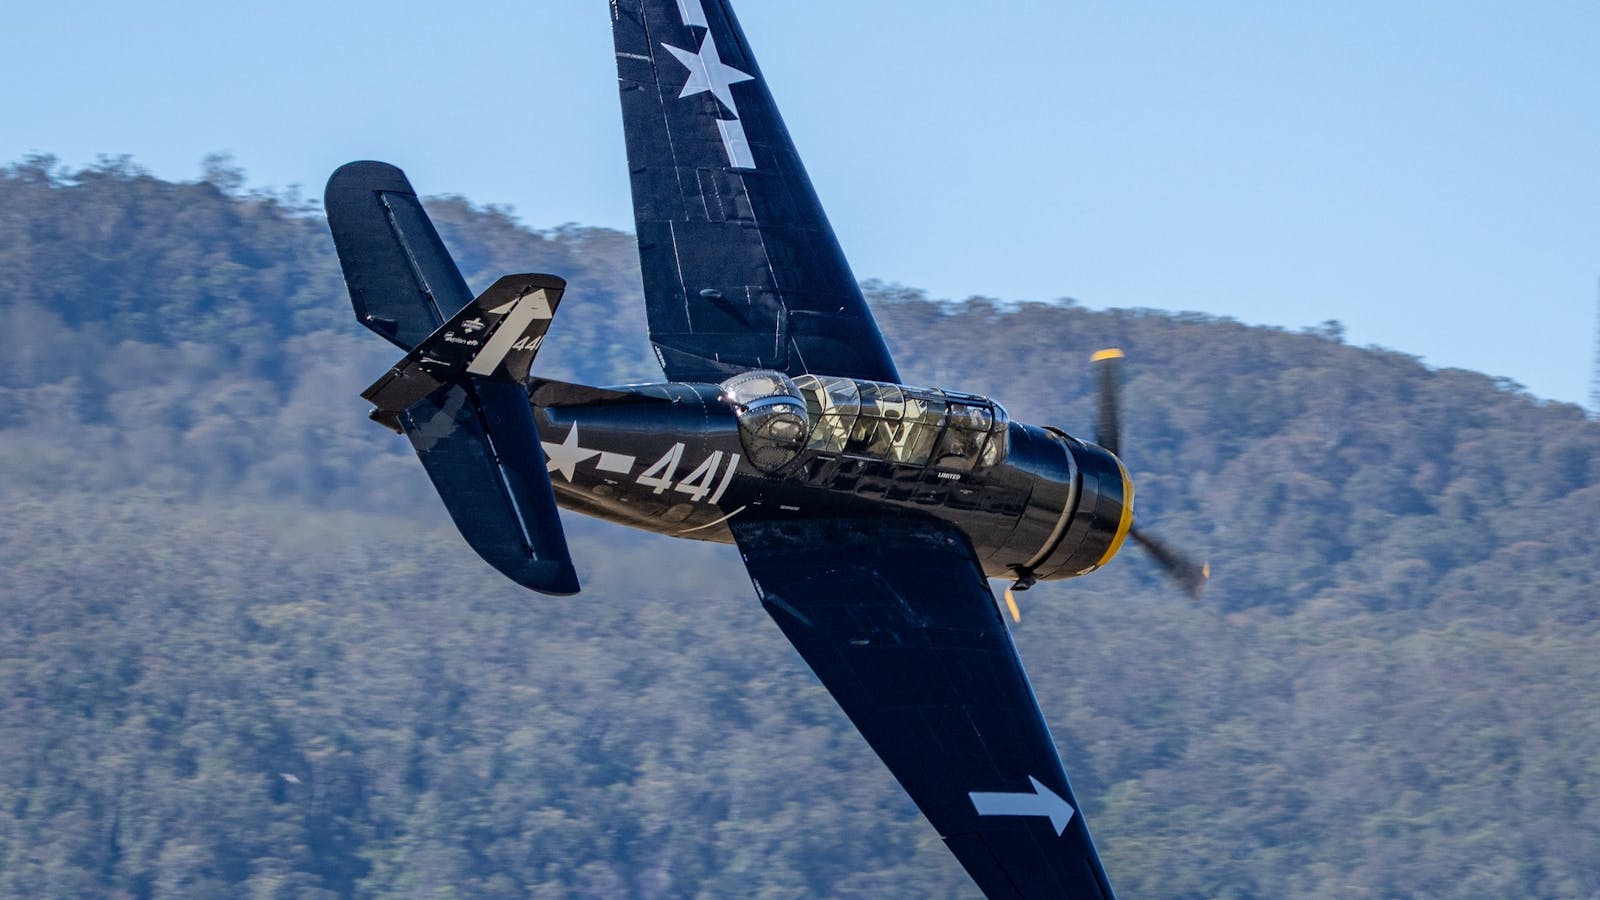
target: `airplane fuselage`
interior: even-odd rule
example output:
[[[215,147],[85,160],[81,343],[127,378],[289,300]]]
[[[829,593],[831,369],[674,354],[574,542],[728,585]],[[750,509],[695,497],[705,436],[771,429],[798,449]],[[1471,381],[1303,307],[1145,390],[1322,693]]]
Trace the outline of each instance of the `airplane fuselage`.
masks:
[[[1034,581],[1088,574],[1114,556],[1131,521],[1131,485],[1120,463],[1110,452],[1059,431],[1010,421],[999,405],[972,395],[840,379],[812,379],[804,434],[776,457],[741,422],[741,409],[722,384],[668,383],[601,389],[599,396],[561,397],[559,388],[533,386],[534,411],[557,501],[564,508],[635,528],[697,540],[733,542],[728,522],[743,514],[762,518],[931,516],[957,525],[971,540],[988,577],[1016,579],[1022,587]],[[853,385],[855,398],[841,416],[821,398]]]

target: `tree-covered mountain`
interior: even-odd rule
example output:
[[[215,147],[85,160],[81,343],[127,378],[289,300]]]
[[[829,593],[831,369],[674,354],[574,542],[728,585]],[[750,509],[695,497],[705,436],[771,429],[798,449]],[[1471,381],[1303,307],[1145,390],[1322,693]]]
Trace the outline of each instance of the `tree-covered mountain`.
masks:
[[[734,551],[567,519],[585,593],[559,600],[526,593],[486,568],[455,534],[405,442],[367,421],[359,393],[396,355],[354,324],[323,221],[294,195],[247,194],[224,168],[193,184],[156,180],[121,159],[73,172],[38,157],[0,171],[0,433],[0,893],[10,896],[970,897],[971,883],[762,612]],[[1126,458],[1138,481],[1141,521],[1213,560],[1214,580],[1202,603],[1188,603],[1133,551],[1092,577],[1028,591],[1016,636],[1115,886],[1127,897],[1600,897],[1600,424],[1480,374],[1428,368],[1402,353],[1343,345],[1337,325],[1299,334],[1196,315],[1044,303],[942,302],[898,286],[871,285],[876,311],[905,379],[994,395],[1019,419],[1085,432],[1093,412],[1088,353],[1111,344],[1127,350]],[[595,384],[652,379],[632,236],[593,228],[529,231],[504,212],[445,197],[428,205],[474,288],[508,271],[553,271],[571,283],[536,371]]]

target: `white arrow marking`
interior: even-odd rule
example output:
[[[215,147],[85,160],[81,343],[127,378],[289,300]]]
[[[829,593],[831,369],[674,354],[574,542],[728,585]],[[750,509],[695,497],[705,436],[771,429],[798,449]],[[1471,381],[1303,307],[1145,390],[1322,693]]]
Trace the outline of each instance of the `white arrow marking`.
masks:
[[[491,375],[504,359],[534,319],[547,319],[552,318],[545,291],[541,289],[514,302],[497,329],[474,358],[467,370],[470,374],[484,376]]]
[[[1048,817],[1060,837],[1075,813],[1074,807],[1035,778],[1028,776],[1035,792],[1002,793],[968,792],[979,816],[1037,816]]]

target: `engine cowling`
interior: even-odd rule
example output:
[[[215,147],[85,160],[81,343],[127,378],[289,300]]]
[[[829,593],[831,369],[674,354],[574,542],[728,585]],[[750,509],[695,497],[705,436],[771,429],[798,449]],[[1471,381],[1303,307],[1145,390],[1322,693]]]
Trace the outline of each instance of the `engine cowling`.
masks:
[[[1031,477],[1033,484],[1026,510],[1003,549],[990,558],[1015,574],[1022,587],[1038,580],[1074,577],[1092,572],[1109,562],[1121,548],[1133,524],[1133,483],[1121,461],[1106,449],[1074,438],[1059,429],[1012,423],[1006,463]]]

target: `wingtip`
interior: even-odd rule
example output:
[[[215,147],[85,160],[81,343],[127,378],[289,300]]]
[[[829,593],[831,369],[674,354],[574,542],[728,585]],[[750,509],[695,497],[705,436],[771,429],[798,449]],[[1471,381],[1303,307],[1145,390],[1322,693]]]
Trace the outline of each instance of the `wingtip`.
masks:
[[[346,195],[360,196],[373,191],[386,191],[415,194],[414,189],[403,171],[398,167],[388,163],[372,160],[357,160],[342,165],[331,174],[325,187],[324,196],[325,205],[336,204]]]
[[[526,587],[544,595],[562,597],[580,594],[581,586],[575,568],[571,564],[558,561],[548,561],[531,566],[530,577],[515,579]]]

